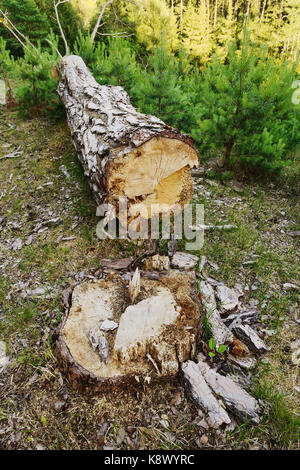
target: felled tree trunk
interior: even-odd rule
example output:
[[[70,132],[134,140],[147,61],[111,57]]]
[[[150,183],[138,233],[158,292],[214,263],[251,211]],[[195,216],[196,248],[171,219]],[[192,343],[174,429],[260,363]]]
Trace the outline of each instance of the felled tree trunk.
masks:
[[[168,126],[156,117],[139,113],[130,103],[129,95],[120,86],[100,86],[79,56],[67,56],[61,60],[61,79],[58,89],[58,93],[66,109],[72,140],[97,203],[111,203],[114,207],[118,206],[120,196],[128,197],[129,215],[133,214],[142,202],[147,209],[148,217],[159,211],[165,212],[167,207],[178,204],[182,207],[189,202],[193,192],[193,185],[189,170],[198,165],[198,155],[191,138]],[[154,211],[150,211],[151,204],[158,204]]]

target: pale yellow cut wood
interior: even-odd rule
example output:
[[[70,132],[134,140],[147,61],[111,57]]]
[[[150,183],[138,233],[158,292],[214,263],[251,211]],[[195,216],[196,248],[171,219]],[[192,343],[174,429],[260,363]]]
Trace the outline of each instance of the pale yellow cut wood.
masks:
[[[132,373],[143,376],[157,373],[148,356],[152,357],[163,376],[173,375],[177,373],[180,361],[186,360],[193,356],[193,347],[200,317],[199,305],[190,297],[193,281],[185,274],[171,271],[168,275],[159,280],[140,279],[140,292],[132,306],[129,296],[127,283],[118,274],[110,280],[102,280],[84,283],[75,287],[72,298],[72,306],[62,330],[61,335],[74,361],[94,376],[104,378],[125,376]],[[97,344],[91,343],[91,336],[96,340],[101,337],[102,344],[107,346],[108,353],[107,360],[102,357],[97,348]],[[101,325],[114,322],[114,329],[107,330]]]
[[[198,156],[196,152],[191,146],[180,140],[164,137],[154,137],[124,157],[116,157],[111,164],[108,178],[110,198],[111,202],[121,195],[128,197],[131,202],[129,214],[135,216],[140,211],[142,217],[149,218],[158,212],[168,212],[174,208],[182,209],[191,199],[193,192],[193,182],[190,173],[190,168],[198,165]]]

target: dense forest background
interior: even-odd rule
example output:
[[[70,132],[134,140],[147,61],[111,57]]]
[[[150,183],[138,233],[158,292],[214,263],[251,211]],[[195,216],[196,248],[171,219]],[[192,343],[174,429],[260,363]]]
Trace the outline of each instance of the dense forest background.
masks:
[[[125,88],[134,104],[140,111],[157,115],[169,124],[193,136],[202,156],[221,155],[229,171],[237,166],[263,173],[274,173],[291,164],[300,142],[298,77],[299,73],[300,23],[300,2],[296,0],[134,0],[87,1],[79,0],[56,2],[49,0],[1,0],[0,49],[0,70],[10,91],[10,101],[27,115],[47,114],[54,119],[65,115],[56,93],[59,76],[59,60],[65,53],[74,53],[82,56],[100,83],[118,84]]]

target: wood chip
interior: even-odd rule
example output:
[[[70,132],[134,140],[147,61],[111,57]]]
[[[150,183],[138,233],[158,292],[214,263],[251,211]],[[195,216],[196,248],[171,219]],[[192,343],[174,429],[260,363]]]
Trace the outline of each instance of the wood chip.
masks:
[[[268,352],[270,348],[267,347],[264,342],[252,328],[248,325],[237,325],[232,328],[232,330],[236,336],[240,339],[247,345],[250,350],[256,353],[263,353]]]
[[[223,322],[217,309],[216,301],[213,289],[210,284],[209,284],[201,280],[200,285],[200,292],[202,296],[202,302],[207,314],[207,318],[211,328],[213,337],[216,343],[216,347],[218,347],[222,344],[228,344],[233,342],[233,335]]]
[[[182,252],[176,252],[174,256],[172,257],[171,264],[174,268],[187,270],[188,269],[193,269],[199,261],[199,257],[188,253]]]
[[[260,421],[260,415],[261,411],[257,400],[244,390],[228,376],[223,376],[212,369],[204,362],[199,362],[197,366],[198,366],[206,382],[213,391],[216,394],[221,397],[225,404],[238,418],[253,424],[258,424]]]
[[[233,341],[233,343],[231,347],[231,353],[236,357],[244,357],[249,355],[250,353],[249,349],[248,348],[244,343],[234,336]]]
[[[118,259],[114,260],[110,259],[101,259],[101,264],[104,268],[108,268],[118,270],[125,269],[133,262],[134,258],[135,257],[130,257],[128,258]]]
[[[231,421],[227,413],[214,396],[210,388],[207,384],[203,377],[197,364],[191,360],[181,364],[182,379],[184,386],[188,394],[193,401],[208,414],[207,420],[208,424],[214,428],[217,428],[224,423],[228,425]]]

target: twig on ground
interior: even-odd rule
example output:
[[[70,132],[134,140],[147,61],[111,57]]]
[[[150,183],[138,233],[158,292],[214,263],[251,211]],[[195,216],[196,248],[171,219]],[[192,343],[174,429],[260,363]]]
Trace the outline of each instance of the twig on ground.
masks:
[[[2,160],[10,158],[19,158],[23,153],[24,152],[20,150],[21,147],[19,146],[15,151],[10,153],[10,154],[5,155],[2,157],[0,157],[0,160]]]
[[[236,225],[226,224],[224,225],[193,225],[189,227],[192,230],[200,231],[201,230],[207,231],[220,230],[220,231],[225,230],[225,231],[230,230],[237,229]]]

